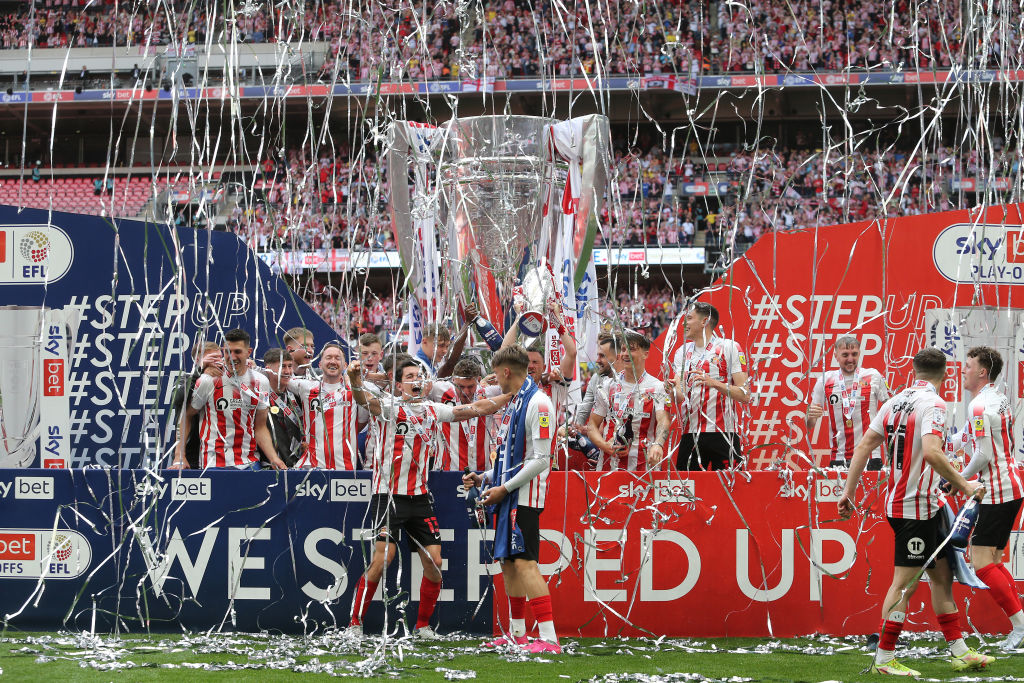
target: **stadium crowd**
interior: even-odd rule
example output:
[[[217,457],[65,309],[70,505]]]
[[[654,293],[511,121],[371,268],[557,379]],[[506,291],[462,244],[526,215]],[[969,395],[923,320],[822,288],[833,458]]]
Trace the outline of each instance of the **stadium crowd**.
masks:
[[[1002,44],[1013,37],[993,30],[1001,15],[982,9],[973,16],[979,35],[976,44],[965,37],[966,8],[959,3],[882,2],[878,0],[800,0],[786,4],[757,0],[740,5],[722,0],[683,0],[612,4],[608,11],[589,15],[585,6],[567,14],[559,3],[508,0],[484,3],[479,13],[473,4],[460,15],[457,3],[432,3],[427,13],[421,3],[410,3],[397,12],[376,2],[359,7],[340,0],[306,4],[300,12],[288,5],[244,3],[227,20],[218,5],[175,2],[148,4],[83,3],[79,0],[47,0],[43,3],[10,5],[0,17],[0,46],[6,49],[114,46],[198,46],[210,41],[268,42],[321,41],[329,44],[328,56],[321,68],[320,79],[369,80],[386,66],[390,78],[433,79],[511,78],[536,76],[543,71],[558,76],[586,73],[631,74],[813,71],[853,69],[948,68],[956,64],[981,69],[1014,57]]]
[[[606,202],[597,242],[614,247],[751,244],[764,233],[953,209],[960,205],[951,181],[988,174],[1003,177],[1019,173],[1020,160],[1005,158],[992,169],[982,169],[977,149],[960,154],[940,144],[923,164],[904,149],[891,147],[848,154],[841,148],[822,150],[814,147],[799,133],[792,148],[754,149],[736,148],[706,158],[691,150],[674,159],[655,143],[633,151],[616,150],[613,185],[618,192]],[[369,154],[349,165],[345,149],[337,155],[323,154],[316,160],[294,149],[279,159],[265,162],[254,193],[239,187],[239,199],[227,226],[256,249],[315,250],[344,247],[356,250],[392,250],[395,244],[387,212],[388,186],[383,170]],[[723,196],[713,192],[722,182],[729,188]]]

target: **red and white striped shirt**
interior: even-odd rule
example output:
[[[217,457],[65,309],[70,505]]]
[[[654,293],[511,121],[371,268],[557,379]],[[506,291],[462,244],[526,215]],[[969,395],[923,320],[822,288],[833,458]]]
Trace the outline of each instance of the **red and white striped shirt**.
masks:
[[[343,383],[330,383],[305,379],[293,378],[289,383],[289,390],[299,398],[307,436],[307,447],[305,453],[296,465],[297,468],[314,468],[334,470],[359,470],[357,436],[359,431],[368,418],[368,413],[354,402],[350,387]]]
[[[257,411],[269,408],[267,401],[271,389],[269,381],[264,375],[248,370],[244,375],[237,377],[222,376],[215,378],[205,374],[201,375],[196,383],[191,402],[193,409],[202,410],[200,433],[203,467],[229,467],[246,468],[259,461],[254,429]]]
[[[883,404],[869,425],[869,429],[883,436],[883,443],[891,468],[891,474],[887,482],[886,513],[888,517],[923,520],[932,518],[946,502],[938,487],[940,477],[925,460],[922,436],[933,435],[939,439],[941,449],[945,442],[946,405],[931,383],[919,380]]]
[[[599,392],[596,399],[593,413],[604,418],[605,439],[611,442],[617,430],[621,430],[626,418],[632,415],[631,424],[633,437],[627,453],[618,459],[601,452],[596,468],[600,471],[623,469],[635,471],[645,471],[648,445],[655,440],[657,422],[656,417],[659,412],[664,412],[669,399],[664,390],[663,382],[645,372],[638,383],[628,383],[622,374],[607,383],[604,390]]]
[[[859,368],[852,376],[845,376],[840,369],[827,371],[816,383],[812,392],[812,402],[825,407],[831,438],[831,456],[833,460],[851,460],[856,443],[861,440],[865,428],[877,412],[880,405],[891,397],[884,378],[876,369]],[[872,454],[872,458],[878,458],[882,455],[877,448]]]
[[[408,402],[380,396],[381,415],[373,418],[379,431],[383,435],[381,448],[375,450],[373,461],[373,492],[383,494],[390,493],[398,495],[419,495],[427,493],[428,472],[437,451],[438,423],[453,421],[454,413],[452,406],[426,401]]]
[[[1009,399],[991,383],[982,388],[970,403],[968,408],[969,422],[964,432],[969,433],[973,453],[972,458],[981,456],[988,463],[980,466],[979,478],[988,491],[984,502],[988,504],[1000,504],[1024,498],[1024,477],[1016,460],[1013,412]],[[968,470],[977,470],[969,465]]]
[[[492,449],[492,435],[494,428],[494,416],[481,416],[456,423],[444,423],[440,424],[441,440],[441,458],[440,469],[451,471],[463,471],[467,466],[473,471],[487,470],[491,465],[490,456]],[[474,400],[500,395],[500,388],[478,385]],[[442,382],[434,382],[435,389]],[[448,396],[449,392],[444,390],[443,395]],[[453,405],[458,405],[457,396]],[[450,385],[454,393],[455,387]]]
[[[681,373],[685,400],[680,407],[680,422],[684,433],[724,432],[734,433],[739,431],[739,405],[725,394],[707,385],[693,382],[693,373],[706,373],[714,379],[733,386],[732,374],[746,371],[746,359],[740,346],[734,341],[713,336],[704,348],[696,350],[694,342],[688,342],[677,351],[674,363],[677,374]]]

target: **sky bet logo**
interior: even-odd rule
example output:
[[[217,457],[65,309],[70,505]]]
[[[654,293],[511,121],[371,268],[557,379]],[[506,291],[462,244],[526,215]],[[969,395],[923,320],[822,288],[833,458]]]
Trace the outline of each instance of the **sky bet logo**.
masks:
[[[1020,285],[1024,283],[1024,226],[1011,226],[980,224],[957,224],[948,227],[937,237],[933,250],[933,259],[938,272],[948,280],[959,283],[968,283]]]
[[[51,225],[13,225],[0,227],[0,284],[43,284],[58,280],[66,275],[70,268],[73,258],[73,246],[68,236],[63,230]]]
[[[308,480],[302,482],[296,487],[294,496],[299,497],[312,497],[319,501],[323,501],[329,490],[330,502],[364,502],[370,499],[371,479],[339,478],[320,483],[315,483]]]
[[[54,499],[54,485],[52,477],[41,477],[19,476],[12,481],[0,481],[0,497],[9,498],[13,492],[13,497],[17,499]]]

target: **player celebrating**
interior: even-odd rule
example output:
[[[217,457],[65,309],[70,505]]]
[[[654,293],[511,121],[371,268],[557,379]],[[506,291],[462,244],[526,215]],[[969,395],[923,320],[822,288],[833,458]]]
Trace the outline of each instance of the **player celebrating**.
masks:
[[[650,340],[638,333],[627,332],[625,339],[629,357],[621,374],[608,383],[606,392],[599,392],[588,426],[588,436],[602,452],[597,464],[596,470],[626,469],[634,471],[657,467],[664,457],[664,447],[670,434],[671,420],[665,408],[668,398],[664,391],[663,381],[650,375],[644,370],[651,344]]]
[[[945,374],[946,357],[938,348],[925,348],[913,357],[914,380],[912,385],[885,403],[871,422],[864,436],[855,448],[844,492],[838,504],[839,513],[846,519],[853,513],[857,484],[873,451],[884,443],[892,471],[887,483],[886,512],[895,539],[895,565],[892,581],[883,604],[881,634],[870,672],[906,676],[920,676],[918,672],[899,663],[894,656],[896,644],[904,623],[909,602],[917,588],[922,568],[928,573],[933,608],[951,651],[953,670],[982,669],[995,660],[969,648],[963,640],[957,607],[952,594],[952,571],[944,554],[953,550],[945,548],[939,553],[940,562],[928,561],[942,541],[939,511],[945,502],[938,487],[940,476],[969,497],[982,498],[985,489],[977,483],[966,481],[950,464],[944,453],[946,405],[937,393]]]
[[[360,631],[363,617],[387,565],[393,560],[397,547],[396,529],[402,528],[418,552],[424,570],[415,632],[422,638],[437,638],[429,623],[441,588],[441,559],[440,532],[427,485],[429,462],[434,452],[437,423],[467,420],[496,412],[508,402],[510,395],[453,407],[420,399],[426,393],[419,362],[404,354],[395,359],[393,371],[399,398],[373,395],[363,389],[360,360],[349,364],[348,375],[355,402],[367,409],[381,425],[382,447],[374,452],[371,503],[372,525],[379,530],[371,562],[356,587],[350,627]]]
[[[283,341],[286,349],[293,362],[293,375],[297,377],[305,377],[311,379],[315,379],[312,367],[313,356],[315,350],[313,334],[310,330],[302,327],[295,327],[286,331],[283,337]]]
[[[619,351],[620,340],[608,333],[602,333],[598,339],[598,350],[595,362],[597,370],[591,377],[587,386],[583,399],[575,415],[575,424],[585,429],[589,422],[592,411],[597,402],[597,397],[606,391],[608,386],[625,368],[625,363]]]
[[[289,390],[299,398],[306,427],[307,450],[296,466],[302,468],[318,468],[336,470],[359,470],[358,445],[358,433],[368,419],[368,413],[354,404],[351,388],[345,386],[343,352],[339,344],[330,341],[322,348],[319,364],[322,376],[319,380],[293,378],[288,385]]]
[[[966,479],[978,473],[981,484],[989,491],[986,504],[980,506],[979,515],[971,543],[971,560],[976,574],[989,588],[989,593],[1010,620],[1013,629],[1000,646],[1006,651],[1016,650],[1024,639],[1024,615],[1013,578],[1001,560],[1024,497],[1024,487],[1015,454],[1012,408],[1009,400],[995,385],[1003,366],[1001,355],[993,348],[981,346],[969,349],[963,371],[963,387],[974,395],[968,410],[969,423],[965,429],[973,454],[963,474]]]
[[[226,467],[250,470],[260,470],[260,459],[257,453],[257,446],[274,469],[288,469],[276,453],[267,424],[267,398],[271,388],[266,377],[249,369],[248,362],[251,353],[250,336],[244,330],[234,329],[225,333],[227,365],[225,374],[219,377],[203,374],[198,379],[187,411],[172,468],[188,468],[184,453],[184,445],[188,438],[188,427],[194,414],[203,410],[200,428],[202,467]]]
[[[486,483],[494,483],[480,498],[484,505],[496,505],[493,558],[501,563],[505,591],[510,603],[510,635],[516,645],[526,645],[526,650],[535,653],[561,653],[553,621],[551,600],[547,585],[538,568],[540,540],[539,533],[539,518],[544,506],[551,451],[553,405],[528,374],[529,360],[525,350],[519,344],[500,348],[491,361],[501,390],[514,397],[503,415],[497,439],[498,453],[494,468],[482,474],[467,473],[462,480],[466,486],[480,486]],[[539,626],[540,639],[530,644],[525,634],[525,602],[528,598]],[[508,644],[508,639],[500,638],[485,645],[491,647]]]
[[[677,463],[678,470],[726,469],[739,463],[742,455],[739,434],[739,405],[750,403],[750,394],[746,388],[747,378],[744,353],[736,342],[716,336],[714,332],[720,316],[712,305],[696,301],[688,310],[683,321],[685,344],[677,351],[674,364],[676,369],[674,396],[680,404],[679,413],[683,432]]]
[[[269,413],[267,422],[276,452],[286,465],[293,467],[301,457],[305,448],[305,435],[302,427],[301,410],[297,397],[287,389],[292,377],[293,362],[288,354],[280,348],[271,348],[263,355],[264,368],[271,390],[268,396]]]
[[[441,469],[457,471],[486,469],[489,464],[488,460],[491,450],[491,424],[494,418],[490,416],[482,416],[456,423],[444,423],[440,425],[442,444],[442,454]],[[480,364],[472,358],[463,358],[455,366],[451,380],[451,389],[442,392],[443,397],[454,396],[454,405],[467,405],[490,396],[498,396],[501,392],[498,387],[486,387],[480,383],[483,372]],[[445,386],[445,382],[435,382],[435,395],[437,388]]]
[[[831,435],[831,453],[830,466],[848,467],[856,443],[862,438],[865,428],[877,412],[880,404],[887,400],[890,396],[885,380],[877,370],[860,367],[860,341],[854,335],[844,335],[835,340],[834,353],[839,369],[827,371],[815,384],[807,411],[807,422],[808,434],[812,433],[817,422],[827,411],[829,431]],[[867,470],[880,470],[882,466],[881,454],[880,450],[873,452]],[[830,406],[824,408],[826,400]]]

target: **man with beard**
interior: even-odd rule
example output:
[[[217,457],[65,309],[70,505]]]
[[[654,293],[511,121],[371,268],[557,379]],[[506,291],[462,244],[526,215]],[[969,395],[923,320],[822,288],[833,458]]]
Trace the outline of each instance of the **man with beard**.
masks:
[[[307,446],[305,453],[298,463],[297,467],[337,470],[360,470],[358,451],[358,434],[368,418],[366,411],[355,404],[350,387],[345,384],[343,351],[340,345],[330,341],[322,348],[319,364],[321,375],[319,379],[293,378],[287,387],[299,398],[305,425]]]
[[[812,434],[817,421],[827,412],[831,444],[830,466],[848,467],[855,445],[859,442],[878,409],[890,396],[886,381],[877,370],[861,367],[861,351],[859,338],[851,335],[845,335],[835,339],[834,354],[839,369],[827,371],[815,384],[807,411],[807,433]],[[882,468],[881,449],[873,452],[866,469],[876,471]]]

